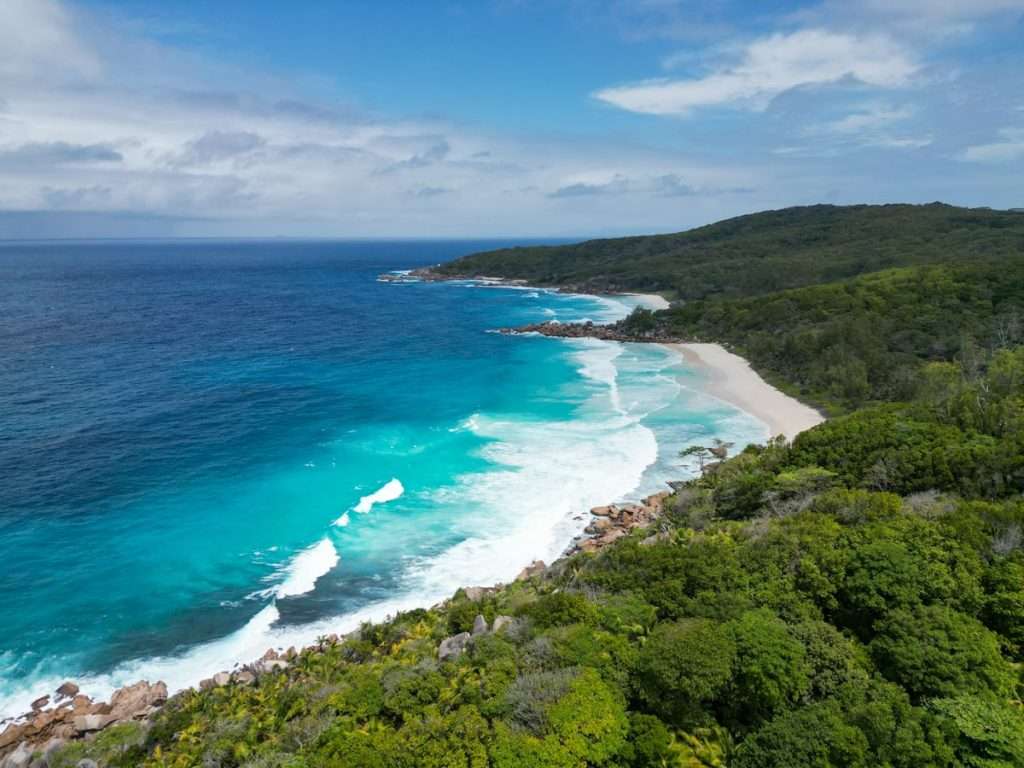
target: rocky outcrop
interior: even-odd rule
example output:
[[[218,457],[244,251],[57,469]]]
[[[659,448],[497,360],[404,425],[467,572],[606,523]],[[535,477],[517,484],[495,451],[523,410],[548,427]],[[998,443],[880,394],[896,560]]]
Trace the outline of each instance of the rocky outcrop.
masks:
[[[464,596],[469,600],[473,602],[478,602],[496,593],[497,588],[491,587],[486,587],[474,586],[472,587],[466,587],[462,589]]]
[[[611,544],[628,534],[631,529],[651,526],[663,512],[666,499],[671,495],[671,491],[663,491],[644,498],[639,504],[629,503],[595,507],[591,510],[592,520],[585,530],[587,537],[577,541],[566,553],[570,555],[579,552],[593,552]]]
[[[499,333],[514,335],[521,334],[538,334],[549,337],[568,338],[595,338],[609,341],[659,343],[676,343],[687,341],[661,327],[643,331],[635,331],[620,322],[607,325],[595,324],[589,321],[582,323],[561,323],[557,321],[547,321],[542,323],[528,324],[523,326],[500,328]]]
[[[78,694],[80,689],[78,685],[69,681],[62,684],[56,691],[56,696],[58,700],[68,698],[72,698]]]
[[[471,634],[475,637],[485,634],[489,631],[488,623],[484,616],[478,614],[475,618],[474,621]]]
[[[441,662],[451,661],[457,658],[465,651],[472,637],[469,632],[463,632],[445,639],[441,641],[438,650],[438,657]]]
[[[32,702],[32,711],[21,717],[18,722],[9,724],[0,735],[0,767],[18,766],[22,755],[52,751],[69,739],[82,738],[117,723],[145,720],[167,701],[168,695],[167,686],[162,682],[141,681],[115,691],[109,702],[97,702],[79,693],[77,684],[66,682],[55,693],[56,707],[47,707],[51,700],[49,694]]]
[[[524,581],[539,575],[543,573],[547,567],[543,561],[535,560],[520,571],[516,578],[516,581]]]
[[[516,624],[516,619],[510,616],[504,615],[499,615],[495,617],[492,627],[492,632],[498,633],[504,629],[512,627]]]
[[[406,271],[385,273],[378,275],[378,282],[400,283],[419,282],[476,281],[497,285],[523,286],[527,284],[526,280],[483,275],[461,274],[442,274],[435,271],[433,267],[426,267]]]

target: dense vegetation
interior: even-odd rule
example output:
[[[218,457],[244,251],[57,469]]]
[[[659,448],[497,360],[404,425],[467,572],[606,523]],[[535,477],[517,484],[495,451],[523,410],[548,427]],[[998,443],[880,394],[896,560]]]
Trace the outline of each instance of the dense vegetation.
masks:
[[[904,400],[913,396],[920,367],[928,361],[961,359],[975,366],[981,350],[1024,341],[1024,252],[1017,259],[894,269],[873,273],[843,281],[746,298],[693,301],[658,314],[655,320],[683,338],[718,340],[734,347],[761,372],[798,395],[836,412],[874,401]]]
[[[410,612],[321,651],[305,651],[288,671],[262,676],[257,684],[186,693],[171,700],[148,733],[128,727],[64,751],[66,766],[88,754],[110,765],[185,766],[560,767],[564,766],[789,768],[853,766],[1009,768],[1024,765],[1021,663],[1024,659],[1024,517],[1020,439],[1024,432],[1024,349],[1006,349],[972,369],[941,363],[927,368],[921,398],[905,405],[882,405],[831,421],[786,443],[748,448],[679,491],[654,529],[641,530],[596,554],[576,555],[529,582],[518,582],[474,602],[461,592],[441,609]],[[515,617],[501,629],[477,635],[462,656],[441,662],[436,651],[442,638],[471,628],[477,615]]]
[[[775,380],[846,412],[794,440],[747,448],[679,489],[656,524],[599,551],[561,561],[541,575],[472,600],[462,591],[441,608],[406,613],[338,643],[303,652],[287,671],[172,699],[147,730],[123,725],[65,749],[57,763],[69,767],[85,756],[111,766],[381,767],[827,768],[1008,768],[1024,765],[1024,352],[1017,316],[1024,294],[1024,216],[935,206],[794,209],[738,219],[680,235],[592,243],[561,249],[521,249],[471,257],[449,267],[553,282],[586,281],[639,289],[673,288],[694,300],[661,314],[638,313],[630,322],[643,332],[662,325],[686,336],[730,342]],[[476,634],[462,655],[440,661],[439,642],[473,627],[476,616],[513,618],[499,629]]]
[[[936,203],[924,206],[899,205],[842,207],[823,205],[783,209],[739,217],[676,234],[595,240],[569,245],[509,248],[469,256],[438,267],[441,274],[486,275],[525,279],[535,284],[572,285],[592,291],[613,290],[660,291],[688,300],[714,297],[749,296],[844,279],[869,272],[896,267],[1020,257],[1024,254],[1024,213],[953,207]]]

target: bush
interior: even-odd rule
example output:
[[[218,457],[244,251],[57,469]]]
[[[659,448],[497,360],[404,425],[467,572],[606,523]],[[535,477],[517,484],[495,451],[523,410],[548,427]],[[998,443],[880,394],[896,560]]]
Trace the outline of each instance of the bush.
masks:
[[[962,692],[1008,696],[1013,690],[1016,681],[1012,668],[1001,656],[998,638],[975,619],[944,606],[918,606],[911,609],[896,609],[878,623],[876,636],[868,646],[880,671],[889,679],[900,684],[916,699],[953,696]]]
[[[715,701],[731,678],[736,651],[734,642],[719,623],[706,619],[686,619],[675,623],[659,625],[651,634],[640,653],[633,685],[637,697],[652,710],[674,721],[688,722],[698,717],[702,705]]]
[[[595,626],[599,618],[597,608],[581,594],[565,592],[556,592],[541,596],[538,600],[524,607],[520,613],[531,619],[535,626],[542,628],[579,623]]]
[[[807,663],[805,649],[784,623],[767,610],[749,611],[727,625],[726,630],[735,646],[732,680],[727,693],[727,708],[737,726],[756,723],[770,718],[780,710],[793,706],[810,687],[810,670]]]

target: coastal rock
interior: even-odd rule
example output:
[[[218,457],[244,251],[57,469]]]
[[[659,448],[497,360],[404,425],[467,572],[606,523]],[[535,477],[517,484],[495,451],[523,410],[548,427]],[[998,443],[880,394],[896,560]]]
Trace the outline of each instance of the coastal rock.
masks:
[[[42,754],[42,761],[44,765],[50,765],[56,752],[62,748],[66,743],[65,738],[53,737],[43,744],[41,749],[36,750]]]
[[[33,711],[37,711],[43,709],[50,701],[50,695],[45,695],[33,701],[30,706]]]
[[[479,602],[487,596],[493,593],[494,590],[490,588],[477,586],[467,587],[462,590],[467,599],[473,602]]]
[[[595,539],[584,539],[577,545],[575,549],[580,552],[589,553],[597,551],[601,547],[599,540]]]
[[[608,517],[597,517],[586,527],[585,532],[589,534],[597,534],[608,530],[613,527],[613,523]]]
[[[260,661],[253,665],[254,670],[258,673],[269,673],[286,670],[291,665],[283,659],[269,659],[264,661]]]
[[[87,695],[79,694],[73,697],[71,704],[74,714],[87,714],[92,704],[91,700]]]
[[[488,632],[488,624],[484,616],[478,614],[475,618],[472,629],[472,636],[478,636]]]
[[[58,699],[73,698],[78,694],[80,689],[78,685],[71,681],[67,681],[57,688],[56,693]]]
[[[67,714],[67,710],[62,710],[51,709],[39,713],[31,722],[31,726],[35,733],[43,732],[46,729],[54,722],[61,719]]]
[[[151,685],[148,681],[140,681],[134,684],[115,691],[110,702],[110,708],[111,716],[116,720],[129,720],[143,714],[151,707],[159,706],[166,702],[168,695],[166,684],[161,681]]]
[[[526,580],[543,573],[546,569],[546,565],[543,561],[537,560],[524,568],[522,570],[516,577],[516,581],[521,581]]]
[[[255,676],[251,671],[244,669],[235,673],[234,678],[235,682],[241,685],[251,685],[255,680]]]
[[[441,662],[452,660],[458,657],[466,648],[471,639],[471,634],[467,632],[463,632],[458,634],[444,639],[440,644],[438,650],[438,657]]]
[[[222,687],[228,685],[231,681],[231,674],[222,671],[214,675],[212,679],[213,684],[217,687]]]
[[[524,334],[537,334],[545,336],[565,338],[594,338],[611,341],[661,343],[677,343],[685,340],[660,327],[643,331],[635,331],[622,322],[605,325],[590,322],[576,323],[561,323],[556,320],[516,327],[499,329],[500,333],[513,335]]]
[[[497,633],[506,627],[510,627],[515,624],[515,619],[513,617],[505,615],[499,615],[495,617],[492,628],[493,633]]]
[[[665,501],[673,494],[669,491],[661,491],[645,498],[644,503],[648,506],[659,510],[663,509]]]
[[[27,730],[28,726],[24,724],[10,724],[0,735],[0,750],[20,741]]]
[[[599,517],[608,517],[612,515],[614,511],[613,506],[599,506],[591,509],[590,512],[592,516]]]
[[[273,648],[269,648],[264,654],[259,661],[266,661],[275,660],[279,658],[279,654]]]
[[[6,756],[0,765],[3,768],[26,768],[29,764],[32,758],[33,750],[27,742],[22,742],[15,750]]]
[[[82,759],[76,764],[76,768],[98,768],[96,762],[90,759]]]
[[[627,535],[625,530],[616,528],[602,535],[599,540],[602,546],[606,546]]]
[[[78,734],[82,734],[102,730],[117,719],[112,715],[104,715],[95,714],[78,716],[73,718],[73,727]]]

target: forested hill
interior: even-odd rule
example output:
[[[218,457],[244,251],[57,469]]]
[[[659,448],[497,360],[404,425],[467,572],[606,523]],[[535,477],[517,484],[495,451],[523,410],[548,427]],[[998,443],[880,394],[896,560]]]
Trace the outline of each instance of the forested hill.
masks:
[[[756,370],[780,387],[834,415],[877,402],[904,401],[915,397],[921,367],[930,362],[973,359],[998,347],[1024,344],[1024,213],[935,205],[819,206],[784,209],[735,218],[679,234],[592,241],[574,245],[509,249],[473,255],[433,269],[440,274],[488,274],[588,290],[659,290],[681,299],[672,309],[653,314],[641,312],[622,325],[630,333],[724,343],[749,359]]]
[[[536,284],[570,286],[591,291],[637,290],[666,292],[687,300],[717,296],[748,296],[832,281],[894,267],[1024,256],[1024,212],[967,209],[936,203],[927,205],[838,206],[822,205],[790,208],[738,217],[688,231],[672,234],[595,240],[570,245],[515,247],[471,255],[434,268],[441,275],[484,275],[524,279]]]
[[[1024,257],[884,270],[837,282],[748,297],[695,300],[651,316],[630,318],[630,324],[642,320],[659,326],[680,338],[726,343],[748,359],[761,374],[798,396],[835,414],[873,402],[910,400],[915,394],[921,369],[927,362],[981,359],[988,350],[1024,343]]]

